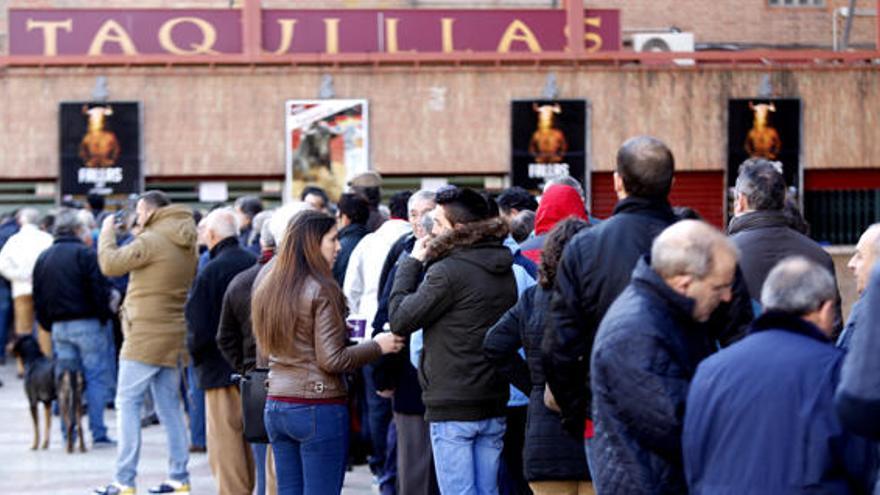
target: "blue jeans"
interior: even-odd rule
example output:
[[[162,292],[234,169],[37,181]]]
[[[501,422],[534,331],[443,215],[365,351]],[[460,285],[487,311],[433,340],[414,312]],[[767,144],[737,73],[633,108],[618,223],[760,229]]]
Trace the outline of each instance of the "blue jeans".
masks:
[[[195,377],[194,368],[191,364],[186,369],[187,376],[186,381],[188,388],[187,392],[188,400],[189,426],[192,446],[202,447],[206,447],[205,399],[204,390],[198,387]]]
[[[498,495],[498,473],[506,424],[505,417],[476,421],[450,421],[430,423],[430,434],[439,489],[445,495],[485,494]]]
[[[6,346],[9,337],[8,332],[12,322],[13,310],[11,292],[11,288],[8,282],[4,278],[0,282],[0,357],[5,357],[6,350]]]
[[[363,369],[366,404],[366,420],[368,427],[372,454],[369,460],[371,471],[381,478],[386,464],[387,438],[392,416],[391,400],[379,396],[373,377],[373,364],[367,364]]]
[[[169,454],[169,479],[188,483],[189,475],[187,470],[188,456],[188,441],[181,399],[179,393],[179,370],[176,368],[152,365],[121,358],[119,366],[119,380],[117,390],[116,403],[118,414],[118,442],[116,476],[116,482],[134,487],[141,443],[141,430],[140,415],[145,393],[149,388],[155,403],[155,409],[161,424],[165,428]]]
[[[266,405],[264,417],[266,427],[272,446],[276,469],[278,495],[291,495],[314,494],[329,495],[341,493],[347,459],[349,424],[349,414],[346,406],[329,404],[309,405],[287,403],[268,399]]]
[[[268,444],[260,443],[250,443],[254,460],[256,475],[256,487],[254,495],[265,495],[266,479],[266,457]]]
[[[105,327],[96,319],[80,319],[53,323],[52,330],[53,351],[57,363],[56,372],[60,372],[66,365],[82,371],[85,384],[84,396],[88,407],[89,428],[94,440],[107,438],[107,432],[103,417],[103,413],[110,396],[110,391],[113,385],[108,374],[107,351],[108,341],[105,334]]]

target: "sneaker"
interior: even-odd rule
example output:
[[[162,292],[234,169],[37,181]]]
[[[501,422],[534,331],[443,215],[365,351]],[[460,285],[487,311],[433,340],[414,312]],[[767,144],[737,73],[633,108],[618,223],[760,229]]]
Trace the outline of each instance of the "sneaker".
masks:
[[[97,488],[91,493],[94,495],[133,495],[136,493],[134,487],[121,484],[117,482],[113,482],[106,486]]]
[[[115,448],[117,444],[115,440],[113,440],[106,436],[93,440],[92,448],[94,449]]]
[[[190,492],[190,487],[188,483],[172,480],[167,480],[160,484],[149,489],[149,493],[154,494],[164,494],[169,493],[180,494],[184,494],[188,495]]]

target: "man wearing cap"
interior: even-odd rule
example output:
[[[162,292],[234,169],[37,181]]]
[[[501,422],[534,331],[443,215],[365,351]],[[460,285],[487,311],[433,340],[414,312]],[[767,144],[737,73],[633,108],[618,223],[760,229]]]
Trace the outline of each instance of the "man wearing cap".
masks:
[[[362,196],[368,201],[370,208],[370,215],[367,224],[368,232],[374,232],[387,220],[386,216],[379,211],[379,205],[381,201],[381,191],[382,179],[380,174],[374,171],[369,171],[357,175],[350,180],[348,184],[351,192]]]

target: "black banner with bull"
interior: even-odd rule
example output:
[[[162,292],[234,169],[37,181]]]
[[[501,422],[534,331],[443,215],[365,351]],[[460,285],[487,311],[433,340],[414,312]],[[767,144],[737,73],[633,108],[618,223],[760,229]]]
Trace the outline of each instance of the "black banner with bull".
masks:
[[[95,193],[107,195],[140,193],[142,188],[140,102],[65,102],[60,104],[59,120],[60,152],[59,192],[61,196]]]

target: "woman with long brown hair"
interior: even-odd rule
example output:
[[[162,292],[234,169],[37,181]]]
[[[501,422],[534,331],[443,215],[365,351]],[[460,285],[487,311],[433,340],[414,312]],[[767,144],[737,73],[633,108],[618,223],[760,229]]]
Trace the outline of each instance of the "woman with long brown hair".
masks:
[[[347,347],[346,310],[345,299],[333,277],[331,269],[339,248],[335,220],[327,214],[307,210],[294,217],[289,224],[274,263],[256,283],[252,305],[253,330],[260,352],[270,358],[265,424],[274,452],[279,494],[332,494],[341,492],[347,455],[349,419],[346,403],[347,389],[341,373],[355,369],[387,353],[400,351],[402,340],[390,333],[382,333],[373,340]]]

